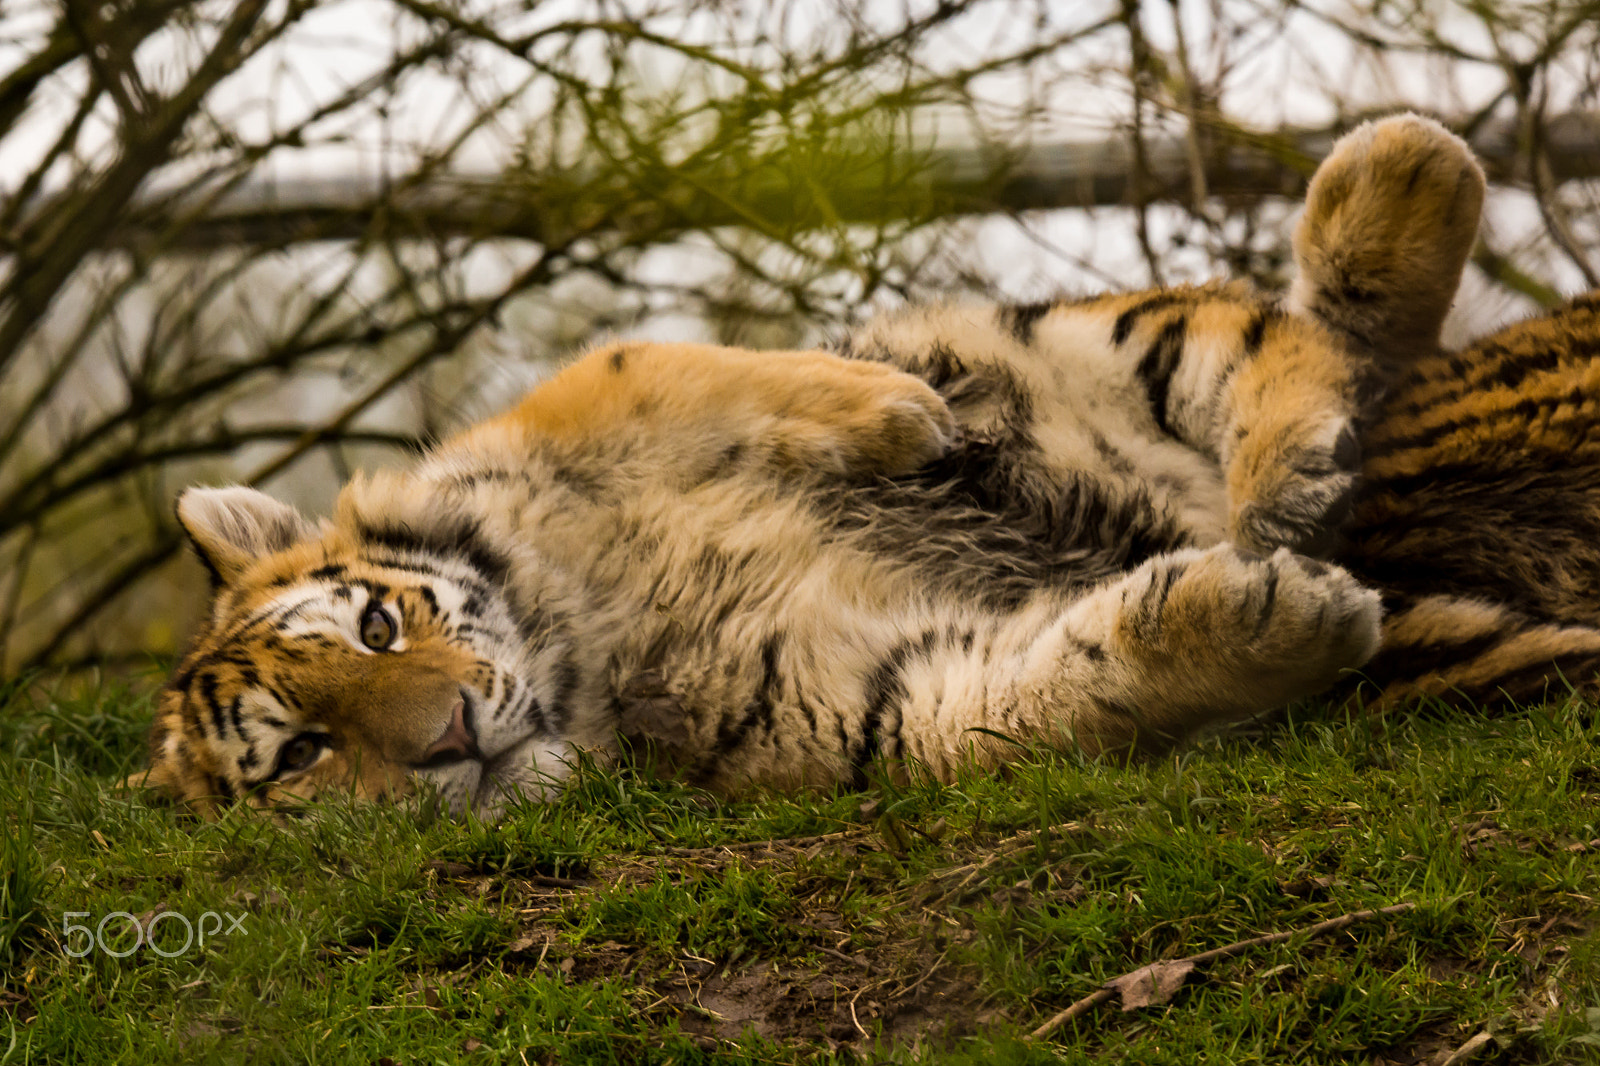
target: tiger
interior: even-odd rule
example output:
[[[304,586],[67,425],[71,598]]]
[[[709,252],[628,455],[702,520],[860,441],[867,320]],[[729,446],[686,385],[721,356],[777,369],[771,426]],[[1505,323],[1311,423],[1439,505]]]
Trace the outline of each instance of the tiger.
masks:
[[[235,803],[282,812],[332,794],[383,801],[429,791],[458,815],[497,819],[512,803],[556,796],[582,759],[630,759],[716,793],[866,787],[876,775],[992,768],[1042,745],[1098,756],[1161,752],[1208,728],[1363,684],[1374,703],[1411,694],[1528,695],[1557,676],[1587,686],[1600,666],[1596,552],[1595,403],[1600,394],[1594,299],[1448,355],[1438,341],[1477,231],[1485,180],[1467,145],[1429,118],[1401,114],[1347,133],[1314,174],[1292,242],[1297,276],[1282,298],[1230,281],[1018,304],[942,302],[885,314],[825,350],[766,352],[692,343],[603,342],[511,407],[432,448],[408,468],[356,475],[319,523],[252,487],[189,487],[177,499],[177,519],[211,578],[211,606],[158,700],[145,780],[210,818]]]

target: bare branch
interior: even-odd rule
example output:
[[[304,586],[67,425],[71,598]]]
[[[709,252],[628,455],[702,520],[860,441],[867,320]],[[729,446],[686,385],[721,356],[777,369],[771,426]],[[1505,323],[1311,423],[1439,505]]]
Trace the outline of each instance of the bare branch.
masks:
[[[1209,119],[1203,120],[1219,143],[1194,176],[1190,134],[1121,139],[1037,144],[1020,150],[1002,167],[990,153],[972,145],[929,150],[917,182],[926,200],[949,205],[961,214],[1114,206],[1161,201],[1190,206],[1198,185],[1211,197],[1300,196],[1312,171],[1345,126],[1261,133]],[[445,174],[398,192],[356,175],[242,186],[192,223],[176,229],[173,248],[200,250],[239,244],[352,238],[368,231],[380,210],[389,216],[389,233],[412,238],[490,235],[539,243],[556,235],[548,228],[556,207],[570,196],[571,176],[547,190],[497,175],[475,177]],[[690,178],[695,196],[674,206],[686,228],[754,224],[777,230],[801,224],[812,202],[797,202],[786,186],[757,184],[735,204],[708,178]],[[1600,113],[1570,113],[1543,124],[1544,167],[1549,185],[1600,177]],[[874,222],[913,200],[884,194],[876,174],[857,173],[838,183],[813,186],[838,223]],[[1521,171],[1514,119],[1482,123],[1471,141],[1491,175],[1501,182]],[[147,239],[147,227],[163,226],[159,216],[142,212],[112,235],[114,244],[138,245]],[[497,220],[486,235],[485,218]]]

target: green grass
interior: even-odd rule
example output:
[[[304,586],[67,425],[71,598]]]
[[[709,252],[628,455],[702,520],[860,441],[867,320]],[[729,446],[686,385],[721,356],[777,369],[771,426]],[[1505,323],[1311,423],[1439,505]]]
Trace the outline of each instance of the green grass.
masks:
[[[1595,708],[1569,703],[1493,718],[1425,711],[1371,723],[1310,711],[1269,729],[1218,737],[1162,762],[1120,768],[1053,756],[1003,773],[850,794],[724,802],[678,785],[588,769],[558,804],[521,807],[500,825],[458,824],[416,809],[328,807],[286,828],[238,811],[210,825],[111,786],[140,762],[148,700],[112,685],[72,698],[11,686],[0,705],[0,1063],[67,1062],[812,1062],[845,1053],[869,1060],[951,1062],[1418,1063],[1491,1032],[1474,1063],[1600,1063],[1600,842],[1600,749]],[[1037,1042],[1026,1035],[1061,1008],[1139,966],[1398,902],[1415,909],[1318,938],[1297,937],[1202,965],[1168,1003],[1126,1011],[1105,1002]],[[63,924],[157,911],[242,915],[242,930],[188,945],[178,919],[159,920],[155,944],[119,959],[63,934]],[[133,943],[126,919],[109,918],[104,938],[117,951]]]

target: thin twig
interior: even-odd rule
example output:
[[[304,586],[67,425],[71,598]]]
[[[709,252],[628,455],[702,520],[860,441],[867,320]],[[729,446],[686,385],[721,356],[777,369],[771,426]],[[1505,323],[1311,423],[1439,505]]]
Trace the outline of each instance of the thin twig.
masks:
[[[1236,942],[1178,959],[1161,961],[1169,964],[1184,963],[1198,964],[1243,953],[1250,948],[1283,942],[1299,936],[1313,938],[1345,928],[1357,922],[1404,913],[1415,909],[1415,903],[1402,903],[1383,908],[1348,913],[1303,929],[1268,934]],[[1045,1037],[1065,1023],[1116,996],[1116,983],[1138,971],[1130,971],[1064,1009],[1029,1034],[1036,1040]]]
[[[841,951],[825,946],[814,946],[815,950],[860,968],[866,973],[871,974],[875,972],[874,968],[870,963],[853,957]]]
[[[723,844],[699,848],[663,848],[657,853],[677,857],[701,857],[723,852],[747,852],[775,850],[779,847],[791,849],[801,849],[820,843],[841,840],[848,837],[864,835],[868,832],[865,827],[812,836],[781,838],[772,838]]]
[[[1130,52],[1129,82],[1132,93],[1132,116],[1130,134],[1133,163],[1130,179],[1131,199],[1135,211],[1136,235],[1149,273],[1150,285],[1164,285],[1163,274],[1151,241],[1149,225],[1151,170],[1144,128],[1144,116],[1146,104],[1145,81],[1149,66],[1148,45],[1142,32],[1139,0],[1122,0],[1121,18],[1129,34]]]
[[[531,874],[522,876],[521,880],[533,885],[566,889],[578,889],[584,887],[584,881],[560,877],[551,875]]]
[[[1460,1066],[1474,1058],[1493,1038],[1491,1032],[1485,1031],[1477,1034],[1453,1051],[1444,1053],[1429,1062],[1428,1066]]]

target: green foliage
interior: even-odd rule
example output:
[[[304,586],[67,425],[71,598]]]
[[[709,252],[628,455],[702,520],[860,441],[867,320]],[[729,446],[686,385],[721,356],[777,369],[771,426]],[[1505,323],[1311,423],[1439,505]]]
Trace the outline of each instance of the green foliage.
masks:
[[[46,890],[46,878],[37,852],[33,846],[32,810],[25,802],[16,809],[13,823],[9,818],[0,837],[0,967],[9,968],[42,928],[41,902]]]
[[[664,875],[639,887],[622,887],[575,903],[568,917],[574,930],[581,939],[615,939],[651,947],[682,948],[700,957],[719,958],[736,951],[740,954],[792,953],[802,946],[785,920],[799,914],[789,882],[768,870],[752,870],[737,864],[718,872],[697,872],[678,879]]]

